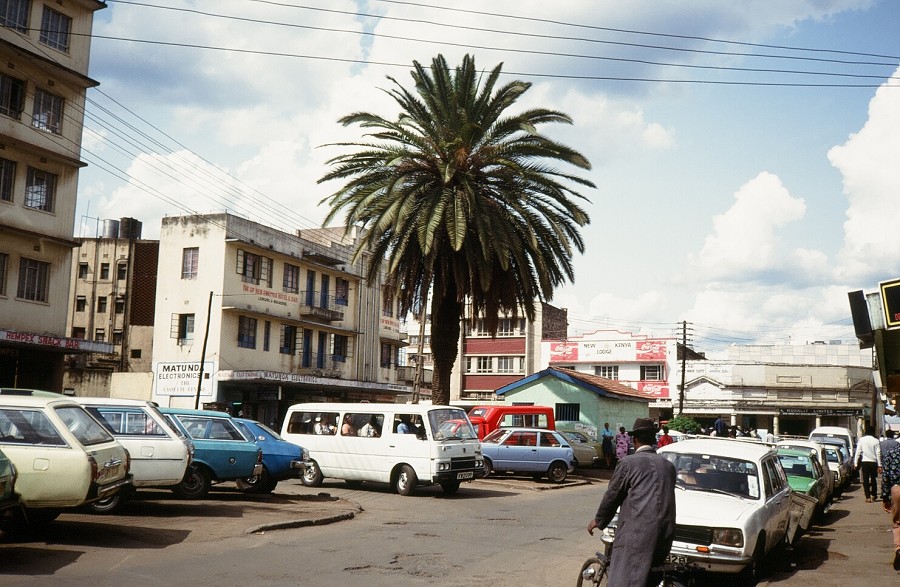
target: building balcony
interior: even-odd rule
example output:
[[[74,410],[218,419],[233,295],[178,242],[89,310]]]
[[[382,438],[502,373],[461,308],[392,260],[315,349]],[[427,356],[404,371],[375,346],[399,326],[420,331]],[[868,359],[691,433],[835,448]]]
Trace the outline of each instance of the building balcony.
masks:
[[[322,295],[321,292],[313,291],[304,291],[300,293],[300,313],[302,317],[323,322],[335,322],[344,320],[344,310],[348,307],[346,298],[338,298],[334,296]]]

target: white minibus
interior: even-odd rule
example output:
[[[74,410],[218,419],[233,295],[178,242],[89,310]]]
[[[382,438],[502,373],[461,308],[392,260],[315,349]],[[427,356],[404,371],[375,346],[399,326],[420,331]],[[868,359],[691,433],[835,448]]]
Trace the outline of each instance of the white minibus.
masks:
[[[445,494],[457,492],[461,482],[483,476],[483,462],[480,442],[463,409],[450,406],[415,404],[336,403],[307,403],[289,406],[282,428],[282,438],[308,449],[311,462],[301,479],[304,485],[312,487],[320,485],[324,477],[342,479],[350,483],[369,481],[389,483],[399,495],[409,495],[417,485],[439,484]]]

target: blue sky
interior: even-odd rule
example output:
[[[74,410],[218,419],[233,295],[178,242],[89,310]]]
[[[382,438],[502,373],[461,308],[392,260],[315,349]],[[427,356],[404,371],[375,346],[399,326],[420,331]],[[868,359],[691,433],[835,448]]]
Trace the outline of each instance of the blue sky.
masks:
[[[587,251],[576,260],[576,282],[559,289],[551,303],[568,309],[573,332],[610,328],[668,336],[682,320],[692,324],[695,348],[712,352],[731,341],[764,343],[854,339],[846,292],[857,289],[874,291],[879,281],[900,277],[900,235],[890,218],[900,193],[900,35],[900,4],[891,0],[818,0],[721,2],[716,0],[556,1],[550,14],[543,2],[455,2],[449,10],[424,2],[169,0],[166,9],[113,0],[96,17],[90,75],[102,84],[90,93],[83,156],[90,164],[80,176],[77,236],[92,236],[97,219],[132,216],[144,222],[144,237],[155,238],[161,216],[226,209],[284,230],[319,226],[327,211],[317,203],[338,186],[316,184],[332,151],[320,145],[359,137],[359,129],[338,127],[338,117],[362,109],[389,116],[395,109],[379,89],[390,87],[386,74],[409,86],[407,65],[443,53],[453,65],[468,51],[485,70],[503,61],[505,71],[534,84],[520,104],[558,109],[574,117],[573,127],[545,127],[542,131],[584,152],[594,166],[587,175],[599,188],[584,192],[592,223],[584,229]],[[841,77],[745,71],[769,69],[845,74]],[[832,84],[828,87],[786,87],[772,83]]]

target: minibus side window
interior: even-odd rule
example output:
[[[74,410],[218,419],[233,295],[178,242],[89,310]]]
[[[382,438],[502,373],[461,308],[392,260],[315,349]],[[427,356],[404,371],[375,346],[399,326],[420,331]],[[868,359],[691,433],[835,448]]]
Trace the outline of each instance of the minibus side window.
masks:
[[[377,438],[381,436],[385,418],[384,414],[357,413],[348,413],[346,416],[350,418],[351,425],[356,432],[356,436],[368,438]]]

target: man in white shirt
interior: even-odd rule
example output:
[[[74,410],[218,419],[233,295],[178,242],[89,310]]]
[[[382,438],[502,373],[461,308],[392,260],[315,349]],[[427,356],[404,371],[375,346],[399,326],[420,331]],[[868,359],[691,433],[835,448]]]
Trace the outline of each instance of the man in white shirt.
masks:
[[[866,433],[858,442],[853,462],[858,464],[861,470],[862,482],[867,504],[878,498],[877,487],[877,476],[881,474],[882,466],[880,444],[878,440],[872,433],[871,427],[867,426]]]

